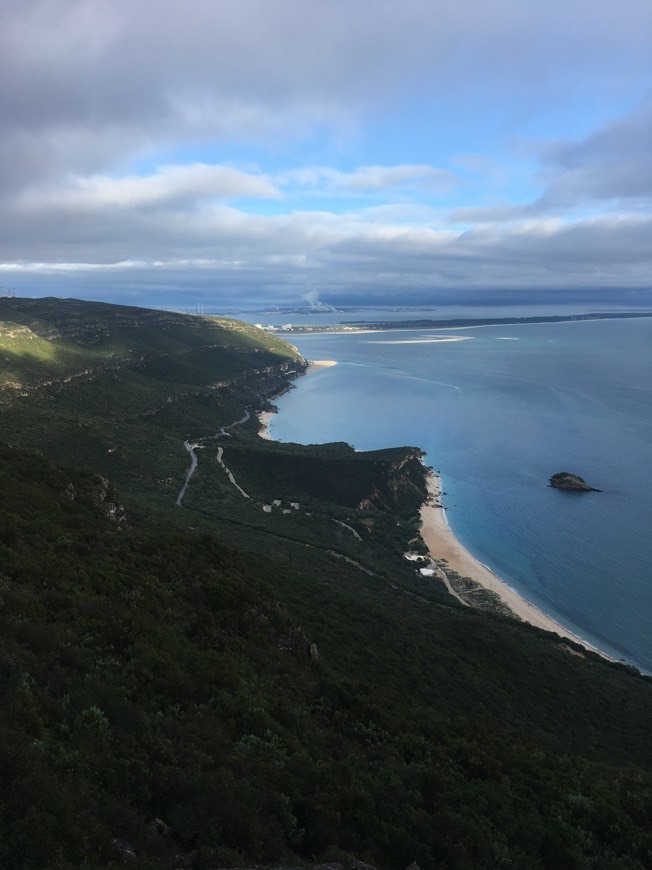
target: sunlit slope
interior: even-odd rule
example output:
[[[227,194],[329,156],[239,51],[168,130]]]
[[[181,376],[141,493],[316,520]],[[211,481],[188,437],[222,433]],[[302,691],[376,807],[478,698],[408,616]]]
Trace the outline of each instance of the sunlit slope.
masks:
[[[71,300],[48,299],[40,300],[0,299],[0,439],[44,451],[64,462],[82,463],[122,481],[139,478],[139,485],[152,489],[168,477],[179,475],[185,461],[182,439],[193,430],[207,431],[236,419],[248,402],[263,403],[267,395],[274,395],[286,384],[287,372],[302,363],[296,349],[261,330],[238,321]]]
[[[178,355],[213,347],[222,349],[225,358],[245,352],[266,353],[276,361],[297,356],[288,345],[275,337],[246,323],[226,318],[193,316],[179,313],[69,299],[11,299],[0,299],[0,350],[3,355],[3,365],[13,363],[25,383],[37,383],[39,376],[65,376],[82,372],[86,364],[103,362],[108,365]]]

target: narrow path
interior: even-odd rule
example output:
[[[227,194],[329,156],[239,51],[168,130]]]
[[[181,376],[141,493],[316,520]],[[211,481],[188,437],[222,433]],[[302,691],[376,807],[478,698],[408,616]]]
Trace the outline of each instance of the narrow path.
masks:
[[[431,562],[431,566],[435,570],[435,574],[443,581],[449,593],[465,606],[469,606],[467,601],[466,601],[454,590],[446,573],[440,566],[437,566]]]
[[[222,459],[223,453],[223,447],[218,447],[216,458],[218,463],[223,469],[226,473],[230,481],[233,485],[245,498],[249,499],[250,497],[237,483],[232,473],[224,463]]]
[[[342,527],[346,529],[355,537],[360,541],[362,541],[362,539],[358,532],[352,527],[346,523],[337,519],[333,519],[333,521]]]
[[[204,442],[216,436],[207,436],[198,440],[191,445],[188,440],[184,441],[184,448],[189,452],[191,459],[191,464],[186,473],[184,482],[176,500],[176,505],[180,508],[191,478],[196,469],[198,462],[195,449],[201,447]],[[245,413],[242,418],[225,427],[221,427],[219,434],[226,436],[231,435],[226,430],[234,426],[244,424],[249,420],[250,416],[249,410],[245,408]],[[222,448],[218,449],[218,461],[222,466],[226,472],[234,486],[241,492],[244,497],[250,498],[238,485],[235,481],[232,474],[221,461],[221,454]]]
[[[195,451],[196,444],[191,445],[187,440],[183,442],[185,449],[189,452],[191,459],[191,463],[188,469],[181,489],[176,500],[176,505],[180,507],[182,506],[182,502],[191,478],[197,466],[198,460]]]
[[[250,417],[249,409],[245,409],[245,414],[242,419],[238,420],[227,426],[220,427],[219,434],[223,436],[230,437],[230,433],[226,430],[238,425],[242,425],[248,421]]]
[[[338,553],[332,550],[314,547],[316,549],[320,549],[324,552],[336,558],[344,560],[370,576],[377,576],[373,571],[367,568],[358,562],[343,554]]]

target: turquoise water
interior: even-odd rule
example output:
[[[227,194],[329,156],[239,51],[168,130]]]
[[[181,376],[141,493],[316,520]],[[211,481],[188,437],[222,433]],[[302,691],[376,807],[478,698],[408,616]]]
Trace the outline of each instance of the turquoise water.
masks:
[[[530,600],[594,645],[651,673],[652,669],[652,496],[652,318],[475,328],[440,331],[387,331],[370,334],[293,336],[292,340],[307,358],[338,360],[337,367],[316,371],[297,381],[297,387],[278,400],[279,411],[270,424],[272,438],[307,443],[345,439],[361,450],[408,443],[427,450],[426,462],[442,473],[448,521],[460,539],[475,555]],[[547,488],[548,477],[559,470],[577,473],[604,492],[579,495]],[[431,342],[445,335],[469,337],[459,342]]]

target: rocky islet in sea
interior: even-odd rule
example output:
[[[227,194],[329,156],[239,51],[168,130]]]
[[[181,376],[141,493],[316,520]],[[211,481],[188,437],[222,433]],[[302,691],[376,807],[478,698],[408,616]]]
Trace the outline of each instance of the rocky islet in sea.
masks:
[[[568,490],[578,492],[588,492],[591,491],[598,492],[602,491],[591,486],[580,476],[566,472],[560,472],[551,476],[549,480],[549,486],[553,488]]]

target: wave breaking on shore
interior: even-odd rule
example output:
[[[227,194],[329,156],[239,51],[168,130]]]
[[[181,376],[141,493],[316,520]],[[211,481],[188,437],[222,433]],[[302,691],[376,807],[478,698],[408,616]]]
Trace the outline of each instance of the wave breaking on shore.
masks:
[[[506,582],[464,548],[451,529],[441,502],[442,491],[440,477],[433,471],[429,470],[427,476],[428,496],[421,509],[421,535],[428,549],[431,559],[440,566],[443,571],[450,569],[462,578],[468,578],[474,583],[497,596],[506,607],[515,617],[541,629],[555,633],[611,660],[610,656],[570,631],[550,616],[524,598]]]

